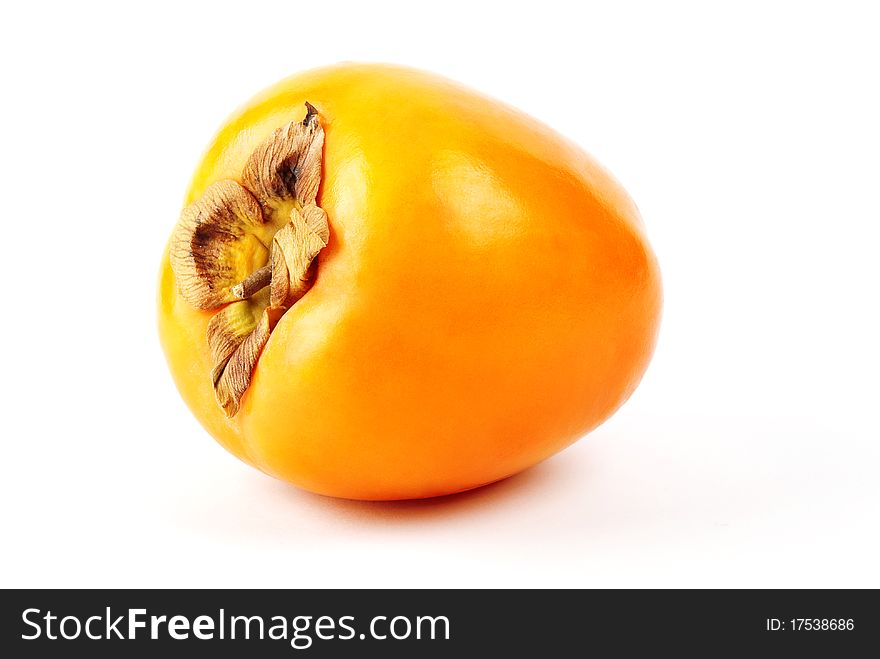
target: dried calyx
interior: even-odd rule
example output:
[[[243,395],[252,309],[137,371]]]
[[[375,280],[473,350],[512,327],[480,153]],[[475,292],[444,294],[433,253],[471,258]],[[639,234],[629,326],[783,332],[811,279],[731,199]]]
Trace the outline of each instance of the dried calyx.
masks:
[[[170,244],[170,261],[182,298],[198,309],[217,311],[208,324],[207,339],[213,362],[211,376],[216,397],[227,416],[235,416],[261,353],[279,318],[310,289],[314,274],[314,259],[328,241],[329,231],[326,213],[315,203],[320,182],[324,133],[316,109],[307,103],[305,120],[284,125],[250,155],[239,181],[222,180],[209,187],[200,198],[183,210]]]

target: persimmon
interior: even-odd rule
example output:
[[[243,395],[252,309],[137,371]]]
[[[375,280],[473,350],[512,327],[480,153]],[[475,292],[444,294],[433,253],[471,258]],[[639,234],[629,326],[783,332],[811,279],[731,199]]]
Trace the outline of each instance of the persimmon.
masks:
[[[510,476],[556,453],[601,423],[631,395],[647,366],[655,344],[661,308],[660,273],[636,207],[619,184],[585,152],[533,118],[443,78],[398,66],[345,64],[294,75],[261,93],[231,117],[209,146],[190,184],[183,211],[162,260],[158,309],[160,335],[172,375],[186,403],[211,435],[238,458],[274,476],[323,495],[374,500],[430,497],[469,489]]]

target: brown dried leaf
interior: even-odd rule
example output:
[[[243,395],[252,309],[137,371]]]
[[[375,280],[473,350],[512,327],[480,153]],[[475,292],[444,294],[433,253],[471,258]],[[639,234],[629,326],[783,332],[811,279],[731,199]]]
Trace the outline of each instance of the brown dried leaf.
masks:
[[[269,139],[256,148],[246,163],[242,176],[242,182],[259,200],[267,215],[271,216],[279,212],[284,212],[296,202],[301,206],[315,201],[320,183],[324,132],[314,107],[307,103],[307,113],[303,122],[292,122],[276,130]]]
[[[271,332],[284,310],[270,307],[265,310],[255,323],[250,309],[240,310],[227,314],[227,310],[241,305],[251,307],[250,302],[243,301],[231,305],[216,315],[209,326],[208,337],[215,363],[212,374],[216,399],[228,417],[234,416],[238,411],[241,399],[248,388],[260,355],[269,338]],[[239,333],[248,327],[247,320],[248,315],[251,321],[251,331],[243,336]],[[214,320],[223,317],[215,325]]]
[[[248,275],[246,259],[240,257],[246,250],[242,241],[257,240],[251,233],[264,222],[260,206],[251,194],[239,184],[230,180],[224,180],[211,185],[199,199],[185,208],[172,235],[170,246],[170,262],[182,297],[195,307],[201,309],[213,309],[236,299],[230,289]]]
[[[227,363],[239,346],[256,327],[259,319],[259,311],[254,304],[247,300],[229,304],[213,316],[209,322],[207,329],[207,338],[213,365],[211,376],[214,385],[220,377]]]
[[[272,273],[270,288],[270,305],[289,307],[302,297],[311,286],[313,275],[312,263],[320,251],[326,246],[329,239],[329,229],[326,213],[315,204],[309,204],[300,211],[293,209],[290,214],[290,221],[274,235],[271,257]]]

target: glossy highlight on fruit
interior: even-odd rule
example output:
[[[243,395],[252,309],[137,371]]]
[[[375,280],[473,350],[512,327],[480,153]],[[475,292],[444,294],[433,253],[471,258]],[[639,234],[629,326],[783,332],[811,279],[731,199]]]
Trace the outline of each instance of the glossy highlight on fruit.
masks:
[[[180,220],[162,260],[158,308],[160,338],[174,379],[187,405],[212,436],[235,456],[273,476],[320,494],[359,499],[409,499],[454,493],[508,477],[556,453],[608,418],[632,394],[651,358],[659,323],[662,297],[659,270],[636,208],[619,184],[582,150],[530,116],[443,78],[396,66],[344,64],[297,74],[262,92],[236,113],[218,133],[193,175]]]

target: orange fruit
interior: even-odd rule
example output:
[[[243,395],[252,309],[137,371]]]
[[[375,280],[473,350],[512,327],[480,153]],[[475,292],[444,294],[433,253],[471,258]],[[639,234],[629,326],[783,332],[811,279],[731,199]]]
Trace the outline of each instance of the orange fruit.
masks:
[[[314,107],[324,135],[316,204],[325,212],[330,236],[312,264],[310,288],[278,318],[259,355],[236,411],[231,417],[217,402],[211,374],[216,365],[205,336],[217,310],[197,309],[185,299],[167,251],[163,257],[158,308],[161,339],[173,377],[186,403],[208,431],[235,456],[271,475],[321,494],[360,499],[420,498],[457,492],[508,477],[556,453],[607,419],[633,392],[650,360],[658,328],[662,297],[659,271],[636,207],[619,184],[587,154],[534,118],[443,78],[400,67],[345,64],[294,75],[256,96],[222,127],[196,170],[185,203],[195,204],[213,183],[243,180],[243,171],[255,150],[286,124],[305,121],[307,103]],[[256,246],[243,261],[249,269],[268,262],[269,250]]]

